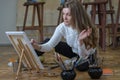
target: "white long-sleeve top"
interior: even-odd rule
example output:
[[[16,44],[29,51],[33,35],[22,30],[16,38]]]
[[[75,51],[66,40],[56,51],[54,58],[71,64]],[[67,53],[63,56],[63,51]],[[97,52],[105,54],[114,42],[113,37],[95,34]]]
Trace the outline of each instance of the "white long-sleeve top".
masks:
[[[77,30],[72,28],[73,27],[67,26],[65,25],[64,22],[60,24],[56,27],[56,28],[54,33],[50,40],[46,43],[41,45],[41,50],[39,51],[47,52],[54,48],[61,40],[63,36],[64,37],[67,43],[72,49],[72,51],[80,56],[85,57],[89,55],[89,54],[94,52],[95,50],[96,49],[92,49],[92,48],[88,50],[87,51],[84,44],[80,46],[80,44],[78,40],[78,34]]]

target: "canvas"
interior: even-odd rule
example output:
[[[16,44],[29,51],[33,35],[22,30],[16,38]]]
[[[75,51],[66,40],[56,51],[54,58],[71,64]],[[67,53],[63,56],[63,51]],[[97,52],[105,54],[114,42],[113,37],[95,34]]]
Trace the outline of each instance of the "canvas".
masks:
[[[21,61],[22,61],[25,67],[31,70],[41,71],[39,70],[44,69],[44,67],[39,58],[34,50],[34,49],[31,44],[30,41],[27,36],[25,32],[23,31],[7,31],[6,34],[7,35],[9,39],[16,51],[19,57],[21,57],[22,55],[21,54],[23,53],[23,57]]]

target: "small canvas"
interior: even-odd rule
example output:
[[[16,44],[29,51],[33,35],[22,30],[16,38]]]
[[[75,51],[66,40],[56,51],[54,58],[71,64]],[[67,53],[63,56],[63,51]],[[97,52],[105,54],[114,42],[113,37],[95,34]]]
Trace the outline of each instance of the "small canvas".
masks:
[[[21,56],[22,50],[24,50],[23,55],[22,61],[25,67],[32,70],[41,71],[39,70],[44,69],[44,67],[39,58],[34,50],[34,49],[31,44],[30,41],[27,36],[25,32],[23,31],[7,31],[6,33],[10,41],[18,54],[19,58]]]

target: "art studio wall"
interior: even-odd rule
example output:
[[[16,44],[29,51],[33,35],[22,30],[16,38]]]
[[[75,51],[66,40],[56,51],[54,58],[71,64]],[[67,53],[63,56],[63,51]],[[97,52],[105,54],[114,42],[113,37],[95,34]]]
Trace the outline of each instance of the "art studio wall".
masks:
[[[5,31],[14,30],[16,30],[16,27],[22,27],[23,25],[24,15],[25,11],[25,7],[22,5],[28,0],[1,0],[0,5],[0,36],[1,34],[0,39],[0,45],[3,45],[10,44],[10,43],[5,33]],[[44,6],[44,15],[43,19],[44,17],[43,22],[44,26],[50,26],[57,25],[57,21],[59,12],[57,9],[60,5],[60,0],[45,0],[46,2]],[[28,18],[27,24],[30,25],[31,23],[32,8],[31,7],[29,14],[30,12],[29,16],[29,20]],[[117,6],[116,6],[118,2],[118,0],[112,0],[113,5],[115,10],[117,9]],[[110,18],[108,18],[107,21],[110,22]],[[116,15],[115,16],[116,18]]]
[[[17,0],[0,0],[0,45],[4,45],[9,44],[9,41],[5,33],[5,31],[14,30],[16,30],[16,12],[17,6],[16,8],[17,2]]]

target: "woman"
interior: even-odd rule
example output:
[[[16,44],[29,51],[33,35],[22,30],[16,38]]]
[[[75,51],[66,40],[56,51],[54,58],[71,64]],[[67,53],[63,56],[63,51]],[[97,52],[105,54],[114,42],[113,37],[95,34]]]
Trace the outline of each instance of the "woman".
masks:
[[[63,22],[61,23],[57,26],[53,35],[49,41],[43,44],[38,44],[33,40],[31,40],[32,43],[34,48],[39,51],[44,52],[50,51],[53,48],[55,48],[55,51],[64,56],[69,57],[67,58],[72,58],[78,56],[84,58],[82,59],[88,58],[92,51],[92,53],[94,53],[97,45],[97,34],[95,26],[92,24],[88,16],[81,3],[77,0],[68,0],[68,1],[64,3],[64,6],[62,12],[63,18]],[[63,38],[67,41],[65,42],[61,42],[62,37]]]

